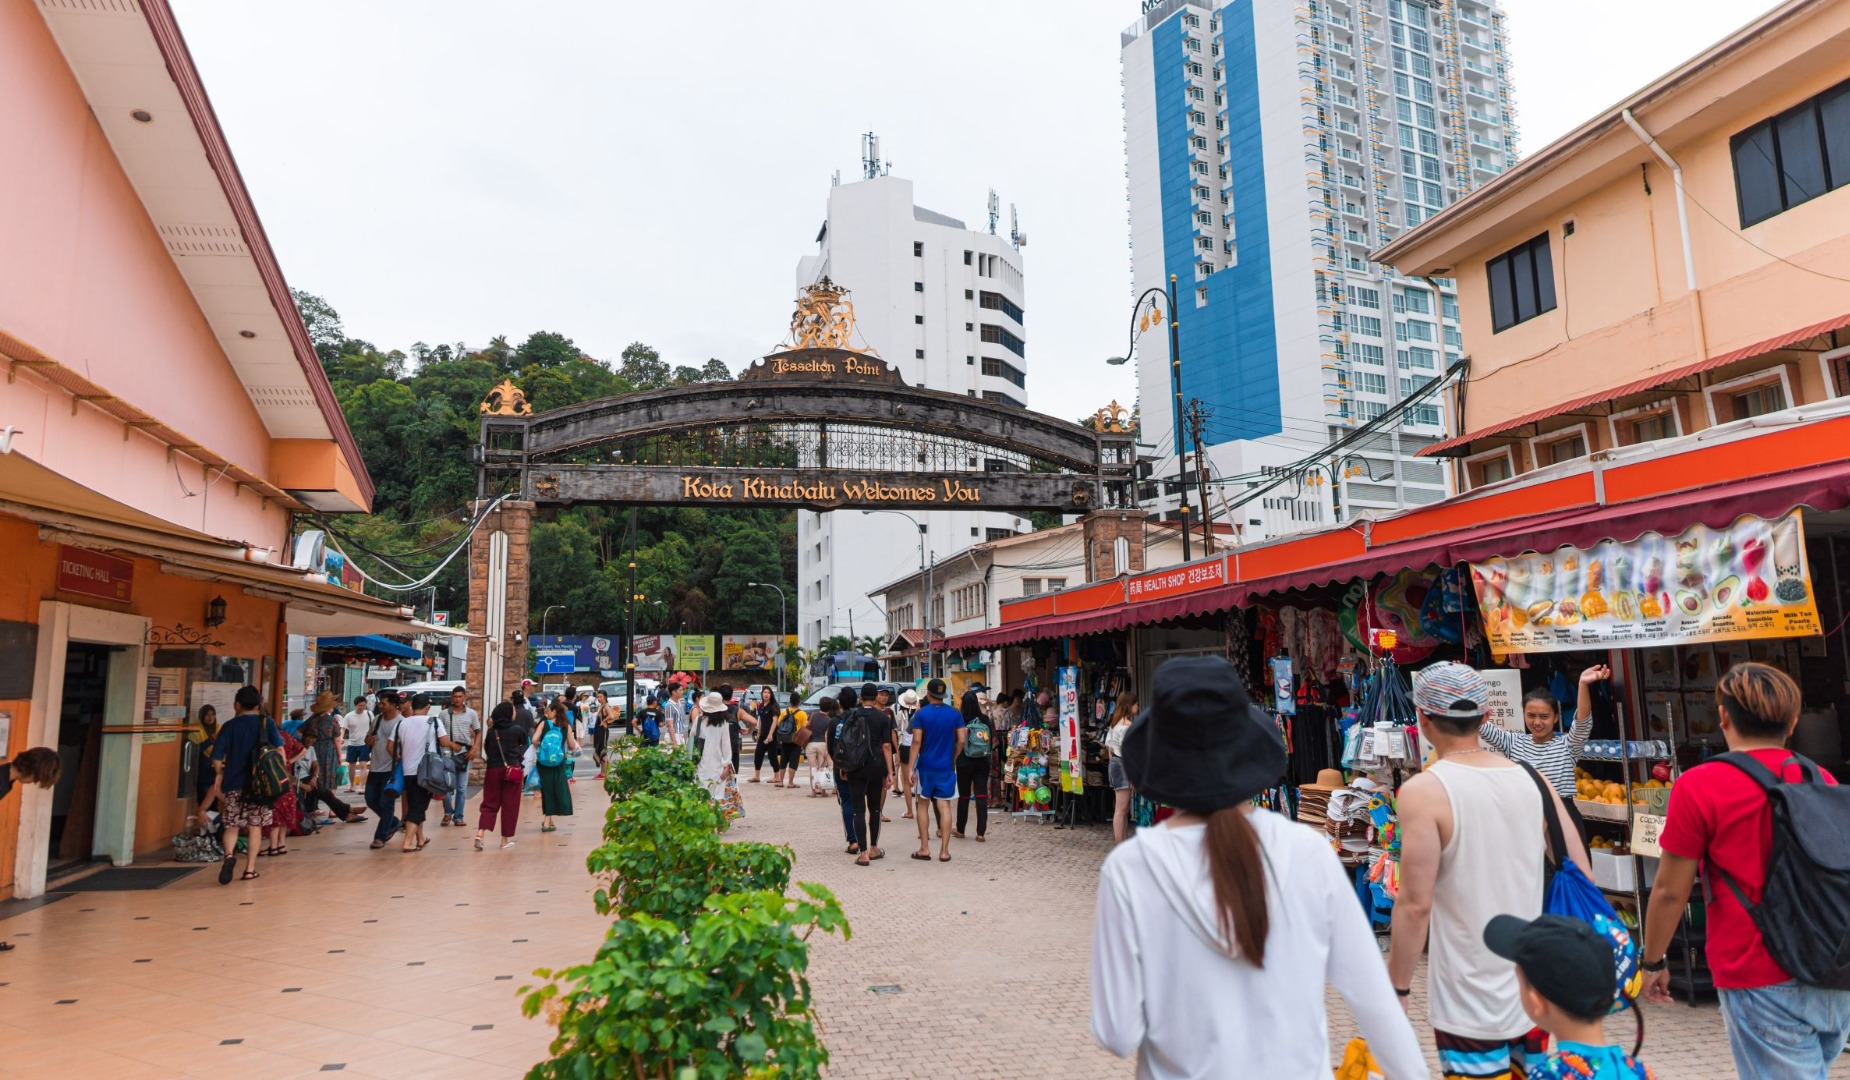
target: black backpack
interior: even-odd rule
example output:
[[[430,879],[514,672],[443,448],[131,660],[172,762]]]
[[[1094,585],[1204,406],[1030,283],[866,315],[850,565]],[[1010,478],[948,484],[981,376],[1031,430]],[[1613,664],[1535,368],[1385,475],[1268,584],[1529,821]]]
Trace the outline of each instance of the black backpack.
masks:
[[[795,708],[785,710],[775,729],[774,739],[777,743],[782,744],[794,741],[797,725]]]
[[[1826,783],[1817,765],[1796,753],[1787,761],[1800,765],[1801,780],[1789,783],[1747,752],[1729,752],[1710,759],[1742,770],[1766,792],[1772,816],[1772,839],[1760,905],[1751,905],[1740,886],[1717,867],[1714,873],[1750,915],[1774,961],[1799,983],[1826,989],[1850,989],[1850,788]]]
[[[837,741],[835,763],[838,769],[851,774],[868,768],[875,762],[870,729],[863,710],[857,708],[844,719]]]

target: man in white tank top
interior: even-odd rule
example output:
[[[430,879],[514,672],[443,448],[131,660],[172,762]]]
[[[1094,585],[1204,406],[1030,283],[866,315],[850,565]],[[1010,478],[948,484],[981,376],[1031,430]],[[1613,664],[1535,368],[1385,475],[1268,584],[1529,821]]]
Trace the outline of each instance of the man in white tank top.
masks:
[[[1463,665],[1443,661],[1415,674],[1412,693],[1421,732],[1435,749],[1426,769],[1400,788],[1398,810],[1401,835],[1401,888],[1393,913],[1389,974],[1405,1006],[1420,955],[1431,939],[1426,1001],[1444,1076],[1489,1080],[1525,1077],[1525,1057],[1544,1050],[1545,1034],[1534,1029],[1520,1003],[1514,964],[1496,957],[1482,942],[1483,927],[1497,914],[1533,919],[1542,913],[1546,845],[1543,792],[1526,769],[1479,745],[1477,732],[1489,695],[1483,676]],[[1557,814],[1577,865],[1587,866],[1585,849],[1557,794],[1548,788],[1546,812]]]

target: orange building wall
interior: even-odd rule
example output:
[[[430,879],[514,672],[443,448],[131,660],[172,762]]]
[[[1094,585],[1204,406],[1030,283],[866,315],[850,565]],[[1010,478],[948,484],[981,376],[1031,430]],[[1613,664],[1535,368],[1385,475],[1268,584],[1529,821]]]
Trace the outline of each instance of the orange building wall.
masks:
[[[207,647],[210,654],[246,658],[276,658],[276,629],[282,617],[281,604],[245,595],[239,586],[162,574],[157,559],[131,557],[135,566],[132,602],[123,606],[55,591],[58,544],[40,542],[35,524],[0,514],[0,550],[7,554],[5,572],[0,574],[0,620],[38,622],[41,601],[56,600],[146,616],[160,629],[182,624],[200,631],[208,605],[214,597],[223,597],[227,605],[227,621],[209,635],[223,644]],[[180,742],[142,744],[134,846],[137,856],[165,851],[191,809],[191,798],[176,798]],[[12,894],[20,799],[0,800],[0,899]],[[25,748],[29,702],[0,703],[0,707],[14,710],[11,753]],[[141,738],[137,735],[112,735],[105,738]],[[278,679],[283,665],[277,659]]]
[[[1665,146],[1683,166],[1700,300],[1700,320],[1686,284],[1674,186],[1668,169],[1653,159],[1645,175],[1634,170],[1571,201],[1529,214],[1495,235],[1456,270],[1465,348],[1472,359],[1472,378],[1462,430],[1469,431],[1775,337],[1783,333],[1850,313],[1850,296],[1842,279],[1850,278],[1850,188],[1841,188],[1740,231],[1729,139],[1736,133],[1850,77],[1850,61],[1833,71],[1802,79],[1756,84],[1775,92],[1714,106],[1711,128],[1702,136]],[[1557,290],[1557,309],[1499,333],[1492,333],[1485,262],[1547,229]],[[1815,361],[1798,369],[1794,389],[1814,401],[1824,392]],[[1707,409],[1697,393],[1690,420],[1707,427]],[[1571,220],[1576,232],[1565,237],[1562,226]]]

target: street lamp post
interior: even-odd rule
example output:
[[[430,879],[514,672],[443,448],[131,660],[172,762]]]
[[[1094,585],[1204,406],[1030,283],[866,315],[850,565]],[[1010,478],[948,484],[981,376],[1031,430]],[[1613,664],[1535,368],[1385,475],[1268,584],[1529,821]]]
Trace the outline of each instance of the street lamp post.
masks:
[[[1165,298],[1169,306],[1167,315],[1172,397],[1172,415],[1174,452],[1177,458],[1182,551],[1186,563],[1191,557],[1186,473],[1183,468],[1184,448],[1182,420],[1181,362],[1179,352],[1179,310],[1176,303],[1177,276],[1171,273],[1166,287],[1151,287],[1138,297],[1131,316],[1130,343],[1125,356],[1108,358],[1107,363],[1115,366],[1127,364],[1142,330],[1147,328],[1138,326],[1139,314],[1152,295]],[[1159,307],[1151,312],[1159,321],[1165,317]]]
[[[887,513],[905,517],[915,525],[919,533],[921,575],[924,586],[921,608],[921,625],[925,638],[923,645],[926,665],[932,669],[932,675],[936,677],[935,664],[932,652],[932,621],[933,567],[927,559],[927,525],[908,513],[896,510],[863,510],[862,514]]]
[[[557,605],[551,605],[545,608],[542,615],[542,637],[548,636],[547,631],[547,621],[551,611],[561,609],[567,605],[559,604]]]
[[[778,688],[780,692],[784,690],[784,666],[782,660],[782,651],[787,640],[787,612],[785,594],[780,586],[770,583],[748,582],[748,587],[761,587],[772,588],[778,592],[780,600],[780,633],[777,645],[773,652]]]

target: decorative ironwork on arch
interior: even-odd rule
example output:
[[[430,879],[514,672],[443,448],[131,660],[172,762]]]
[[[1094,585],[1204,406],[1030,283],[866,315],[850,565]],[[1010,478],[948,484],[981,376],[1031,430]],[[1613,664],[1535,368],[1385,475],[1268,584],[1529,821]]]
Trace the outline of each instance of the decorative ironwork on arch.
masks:
[[[996,402],[906,385],[898,370],[868,350],[849,347],[854,318],[844,292],[826,281],[807,289],[792,323],[791,347],[767,356],[730,381],[652,390],[526,415],[484,411],[479,461],[482,493],[511,491],[538,503],[674,504],[716,506],[785,506],[821,511],[845,508],[953,508],[1074,512],[1133,504],[1134,437],[1104,409],[1091,428]]]

